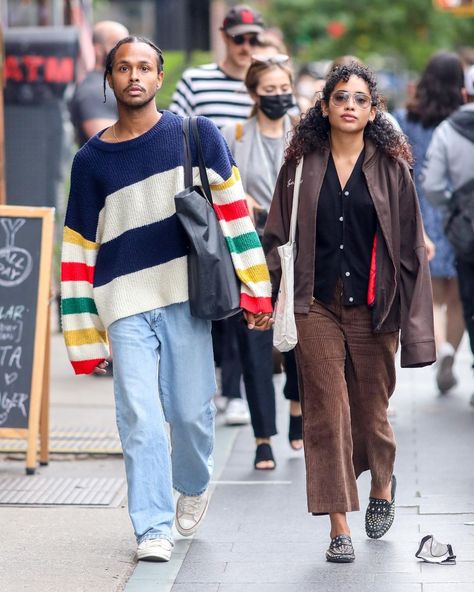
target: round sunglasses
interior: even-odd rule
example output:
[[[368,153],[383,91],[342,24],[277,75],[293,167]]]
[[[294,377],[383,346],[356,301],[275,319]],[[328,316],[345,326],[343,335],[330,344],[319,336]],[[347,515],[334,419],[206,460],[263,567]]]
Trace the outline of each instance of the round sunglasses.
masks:
[[[242,45],[246,42],[248,42],[250,46],[255,47],[260,46],[260,42],[258,36],[258,35],[241,34],[233,36],[228,34],[227,33],[227,37],[230,38],[235,45]]]
[[[333,104],[338,107],[342,106],[348,103],[352,96],[354,102],[359,108],[364,109],[368,109],[372,104],[372,98],[364,93],[360,92],[351,93],[347,91],[337,91],[332,94],[330,99]]]

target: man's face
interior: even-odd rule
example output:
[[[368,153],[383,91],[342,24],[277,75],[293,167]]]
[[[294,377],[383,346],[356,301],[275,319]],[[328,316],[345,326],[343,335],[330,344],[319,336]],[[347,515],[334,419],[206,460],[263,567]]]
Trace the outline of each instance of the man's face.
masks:
[[[226,48],[227,58],[230,61],[236,66],[240,68],[249,67],[251,62],[251,56],[258,51],[257,34],[255,33],[246,33],[241,35],[237,35],[233,37],[229,35],[224,31],[221,31]]]
[[[133,109],[138,109],[143,107],[154,100],[157,90],[162,86],[163,72],[158,73],[158,57],[156,51],[146,43],[126,43],[118,48],[115,56],[111,74],[108,75],[108,82],[113,91],[118,103]]]

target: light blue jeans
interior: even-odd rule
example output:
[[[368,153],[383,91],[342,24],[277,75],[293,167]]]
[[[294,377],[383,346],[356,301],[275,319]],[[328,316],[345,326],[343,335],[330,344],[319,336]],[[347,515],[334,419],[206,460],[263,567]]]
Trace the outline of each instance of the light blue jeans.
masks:
[[[108,329],[114,359],[114,384],[117,424],[123,449],[128,488],[128,503],[130,516],[138,543],[146,539],[165,538],[172,541],[171,531],[174,518],[173,486],[180,493],[193,496],[199,495],[206,490],[211,476],[215,409],[212,398],[216,390],[210,322],[190,316],[189,303],[180,303],[117,320]],[[165,422],[170,423],[171,451],[167,432]]]

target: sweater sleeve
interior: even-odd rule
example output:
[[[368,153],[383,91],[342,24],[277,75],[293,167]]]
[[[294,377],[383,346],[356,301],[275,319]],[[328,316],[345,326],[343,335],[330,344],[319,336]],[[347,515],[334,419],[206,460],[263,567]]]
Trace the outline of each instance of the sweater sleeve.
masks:
[[[435,206],[445,205],[451,196],[451,182],[449,177],[448,162],[446,151],[447,142],[446,133],[446,126],[450,124],[442,122],[434,131],[427,153],[423,169],[423,176],[422,183],[423,189],[428,200]]]
[[[80,161],[76,156],[71,175],[71,186],[63,236],[63,242],[61,264],[61,312],[63,333],[70,361],[76,374],[90,374],[98,364],[109,356],[106,333],[97,311],[93,294],[94,271],[99,245],[95,240],[98,216],[98,211],[94,212],[96,205],[90,187],[86,189],[88,175]]]
[[[241,308],[254,313],[272,312],[270,276],[261,244],[249,215],[239,171],[227,146],[224,139],[217,128],[209,119],[199,117],[198,121],[199,129],[214,206],[222,231],[227,243],[237,275],[241,282]]]

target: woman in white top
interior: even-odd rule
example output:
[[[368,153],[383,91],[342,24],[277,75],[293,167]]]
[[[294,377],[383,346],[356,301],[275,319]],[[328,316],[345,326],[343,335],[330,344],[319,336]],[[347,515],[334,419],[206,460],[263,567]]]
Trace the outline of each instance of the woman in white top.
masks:
[[[293,93],[293,78],[287,55],[255,55],[245,80],[247,89],[255,104],[249,119],[242,123],[233,124],[224,128],[222,132],[233,154],[240,172],[250,212],[259,233],[263,233],[263,229],[272,198],[275,185],[292,128],[292,121],[287,112],[294,104]],[[275,463],[269,439],[276,433],[275,418],[275,397],[272,378],[273,374],[272,351],[272,332],[252,332],[236,319],[235,321],[242,361],[244,381],[257,448],[254,466],[260,470],[275,469]],[[285,397],[290,400],[290,422],[289,437],[291,446],[298,451],[302,446],[302,425],[294,355],[292,351],[285,359],[287,378]]]

